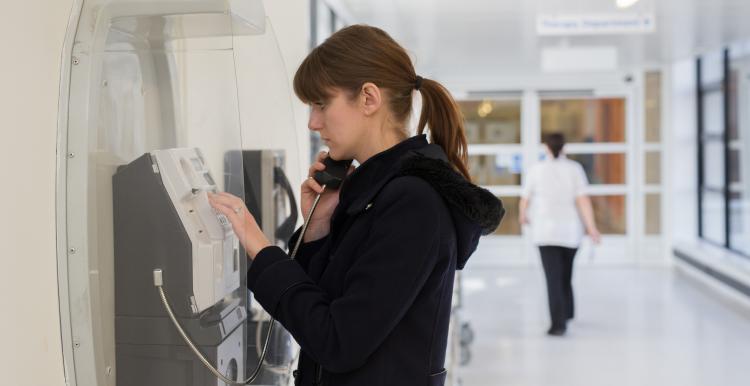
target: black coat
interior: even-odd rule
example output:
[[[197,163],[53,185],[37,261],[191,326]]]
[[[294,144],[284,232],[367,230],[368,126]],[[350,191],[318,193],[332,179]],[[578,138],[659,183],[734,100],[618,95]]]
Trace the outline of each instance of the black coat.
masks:
[[[333,214],[330,234],[323,239],[301,245],[295,262],[279,247],[266,247],[257,255],[248,272],[248,286],[260,304],[292,334],[302,349],[296,380],[296,385],[353,386],[428,386],[443,385],[446,377],[444,366],[455,269],[462,268],[477,246],[480,235],[489,233],[497,227],[504,211],[499,200],[489,192],[469,183],[445,162],[445,154],[439,146],[428,144],[425,136],[416,136],[372,157],[354,171],[342,185],[339,204]],[[294,245],[298,233],[292,237],[290,245]]]

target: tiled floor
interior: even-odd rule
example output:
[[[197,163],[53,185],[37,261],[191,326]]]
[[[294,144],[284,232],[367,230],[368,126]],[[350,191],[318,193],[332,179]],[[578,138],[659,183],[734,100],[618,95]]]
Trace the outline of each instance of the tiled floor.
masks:
[[[507,268],[480,266],[472,268],[470,263],[464,274],[464,296],[463,319],[470,321],[475,333],[475,340],[471,347],[471,362],[460,371],[463,386],[699,386],[750,386],[750,320],[748,316],[728,306],[699,286],[669,268],[612,268],[584,267],[576,269],[574,281],[577,304],[577,317],[570,325],[566,336],[561,338],[545,336],[548,320],[543,274],[538,268]]]

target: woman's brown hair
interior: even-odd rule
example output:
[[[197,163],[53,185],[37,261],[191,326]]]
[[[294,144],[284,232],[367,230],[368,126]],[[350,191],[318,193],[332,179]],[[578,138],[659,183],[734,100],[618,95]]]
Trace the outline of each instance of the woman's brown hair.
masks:
[[[364,25],[353,25],[337,31],[309,54],[301,64],[294,77],[294,92],[304,103],[317,103],[330,99],[333,89],[341,89],[349,93],[352,97],[358,95],[363,85],[370,82],[385,90],[390,110],[399,123],[405,123],[411,114],[412,106],[412,93],[415,88],[422,94],[422,108],[418,125],[418,133],[422,134],[428,126],[431,142],[442,147],[454,168],[469,181],[470,177],[467,166],[467,143],[465,135],[463,118],[458,106],[446,88],[436,81],[417,76],[411,60],[405,50],[382,29]]]
[[[565,138],[563,133],[558,132],[547,134],[544,138],[544,142],[548,147],[553,155],[554,158],[559,158],[560,155],[565,144]]]

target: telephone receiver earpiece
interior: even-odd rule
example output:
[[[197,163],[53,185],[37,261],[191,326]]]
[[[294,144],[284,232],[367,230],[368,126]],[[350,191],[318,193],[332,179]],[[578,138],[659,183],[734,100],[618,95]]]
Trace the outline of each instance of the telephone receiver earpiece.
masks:
[[[328,156],[322,161],[326,168],[322,171],[318,171],[314,174],[314,178],[321,186],[325,185],[327,190],[338,190],[347,175],[350,166],[353,160],[343,160],[337,161]]]

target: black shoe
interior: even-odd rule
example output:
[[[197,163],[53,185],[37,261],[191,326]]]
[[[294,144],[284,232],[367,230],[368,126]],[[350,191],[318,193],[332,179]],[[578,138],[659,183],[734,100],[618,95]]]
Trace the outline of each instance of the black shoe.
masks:
[[[555,336],[561,336],[565,334],[566,332],[566,326],[564,325],[554,325],[549,328],[549,329],[547,333],[548,335]]]

